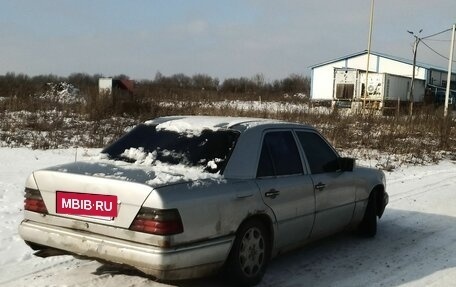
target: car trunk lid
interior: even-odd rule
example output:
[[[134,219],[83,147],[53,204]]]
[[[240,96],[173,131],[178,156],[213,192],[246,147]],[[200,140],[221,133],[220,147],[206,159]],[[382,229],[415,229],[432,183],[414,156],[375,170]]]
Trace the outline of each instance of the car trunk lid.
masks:
[[[133,220],[138,213],[142,205],[149,195],[154,190],[151,186],[141,183],[140,177],[145,175],[138,174],[136,177],[111,178],[105,173],[97,173],[96,170],[101,171],[102,166],[93,165],[91,171],[87,169],[82,169],[75,164],[56,167],[45,170],[35,171],[33,175],[49,214],[67,218],[71,218],[89,222],[93,222],[125,228],[129,228]],[[80,214],[75,214],[74,210],[78,210]],[[100,213],[99,210],[108,212]],[[157,205],[161,204],[157,201]],[[115,214],[111,213],[115,210]]]

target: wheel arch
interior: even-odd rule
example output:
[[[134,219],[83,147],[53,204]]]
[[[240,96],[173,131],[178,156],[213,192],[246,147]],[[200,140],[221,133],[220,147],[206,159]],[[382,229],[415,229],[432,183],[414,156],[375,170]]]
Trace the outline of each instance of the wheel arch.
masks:
[[[255,220],[260,222],[265,226],[268,233],[268,238],[270,249],[271,247],[270,253],[271,255],[273,249],[275,232],[274,228],[274,224],[272,220],[268,214],[264,213],[256,213],[258,214],[253,214],[246,217],[239,225],[237,230],[236,231],[236,235],[238,234],[240,227],[249,221],[255,221]]]

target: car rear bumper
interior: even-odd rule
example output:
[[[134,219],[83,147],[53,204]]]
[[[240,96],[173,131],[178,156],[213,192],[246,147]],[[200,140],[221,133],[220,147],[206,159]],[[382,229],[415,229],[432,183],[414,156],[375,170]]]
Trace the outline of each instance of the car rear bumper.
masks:
[[[224,237],[182,247],[166,249],[139,243],[81,231],[72,229],[48,225],[28,220],[24,220],[19,227],[19,234],[25,241],[61,250],[70,254],[76,254],[82,256],[131,266],[145,273],[163,280],[177,280],[201,277],[212,273],[222,266],[228,255],[235,236]]]

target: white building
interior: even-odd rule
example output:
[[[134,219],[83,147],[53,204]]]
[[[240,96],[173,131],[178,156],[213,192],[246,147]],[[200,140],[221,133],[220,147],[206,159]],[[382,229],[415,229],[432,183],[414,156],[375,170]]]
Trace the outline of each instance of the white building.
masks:
[[[366,78],[367,58],[367,51],[363,51],[312,66],[311,100],[316,101],[327,101],[338,102],[343,101],[351,106],[351,102],[363,101]],[[377,101],[380,107],[384,105],[386,101],[410,101],[410,87],[413,70],[413,65],[412,61],[375,52],[371,52],[370,57],[368,78],[367,95],[366,99],[370,101]],[[426,88],[430,89],[434,88],[435,93],[445,87],[447,71],[419,63],[415,67],[415,80],[412,98],[416,102],[421,102],[425,100]],[[456,90],[456,74],[453,74],[451,83],[452,89]]]
[[[99,78],[99,94],[102,95],[111,95],[115,92],[118,95],[126,97],[134,94],[134,88],[135,84],[133,80],[125,79],[103,78]]]
[[[113,79],[111,78],[100,78],[99,81],[99,93],[102,94],[112,94],[113,84]]]

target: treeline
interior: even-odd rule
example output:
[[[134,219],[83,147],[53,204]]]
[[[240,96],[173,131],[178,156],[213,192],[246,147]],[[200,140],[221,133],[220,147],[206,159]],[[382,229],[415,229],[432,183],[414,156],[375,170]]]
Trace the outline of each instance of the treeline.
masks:
[[[257,99],[261,97],[265,100],[281,100],[285,94],[291,95],[299,93],[309,95],[310,91],[310,77],[294,74],[282,79],[269,82],[265,80],[263,75],[258,74],[250,78],[245,77],[224,79],[223,81],[205,74],[199,74],[188,76],[182,73],[166,76],[158,72],[154,79],[135,81],[135,94],[139,99],[172,100],[180,99],[185,100],[211,100],[234,99]],[[49,88],[50,84],[69,83],[79,90],[82,95],[98,92],[98,79],[103,76],[98,74],[91,75],[83,73],[76,73],[66,77],[51,75],[28,76],[23,74],[8,73],[0,76],[0,97],[31,97],[45,93]],[[119,75],[112,77],[118,79],[129,79],[128,75]]]
[[[102,75],[91,75],[80,73],[73,74],[67,77],[63,77],[50,74],[51,75],[40,75],[31,77],[24,74],[7,73],[4,75],[0,75],[0,97],[26,97],[43,94],[49,89],[49,84],[69,83],[81,91],[87,90],[98,86],[98,80]]]
[[[0,141],[10,146],[30,146],[34,148],[44,148],[69,147],[75,145],[90,147],[101,147],[123,134],[125,127],[157,117],[173,115],[203,115],[272,118],[294,122],[300,122],[316,126],[338,147],[348,149],[359,148],[359,156],[366,156],[365,149],[377,150],[392,158],[398,154],[406,154],[409,162],[416,162],[434,160],[443,156],[445,150],[454,157],[456,146],[456,120],[442,117],[442,112],[431,107],[422,110],[411,117],[398,114],[391,117],[379,117],[372,113],[364,114],[360,113],[348,114],[337,109],[325,112],[307,110],[303,104],[303,110],[271,108],[269,104],[261,105],[253,104],[247,109],[228,102],[211,104],[219,100],[241,99],[289,101],[302,101],[300,97],[291,97],[298,93],[309,95],[310,88],[310,78],[299,75],[291,75],[283,79],[267,82],[261,74],[250,78],[230,78],[222,81],[204,74],[189,76],[178,74],[167,76],[157,73],[154,79],[136,82],[135,94],[127,100],[122,99],[124,95],[100,96],[98,89],[98,81],[101,75],[73,74],[67,77],[60,77],[53,75],[43,75],[32,77],[21,74],[8,73],[0,76]],[[59,101],[58,98],[68,93],[71,84],[73,93],[84,101]],[[127,75],[118,75],[114,78],[127,79]],[[385,168],[389,168],[390,164],[388,157]],[[206,99],[211,102],[200,103]]]
[[[190,77],[183,74],[176,74],[168,77],[164,76],[160,73],[157,73],[153,81],[142,81],[141,85],[155,85],[163,88],[174,89],[180,88],[188,90],[196,89],[196,90],[219,91],[222,93],[257,93],[261,92],[266,93],[308,93],[310,90],[310,79],[301,75],[293,74],[288,77],[281,80],[276,80],[272,82],[266,82],[262,74],[258,74],[250,78],[245,77],[235,78],[227,78],[221,83],[218,78],[213,78],[208,75],[202,74],[197,74]]]

